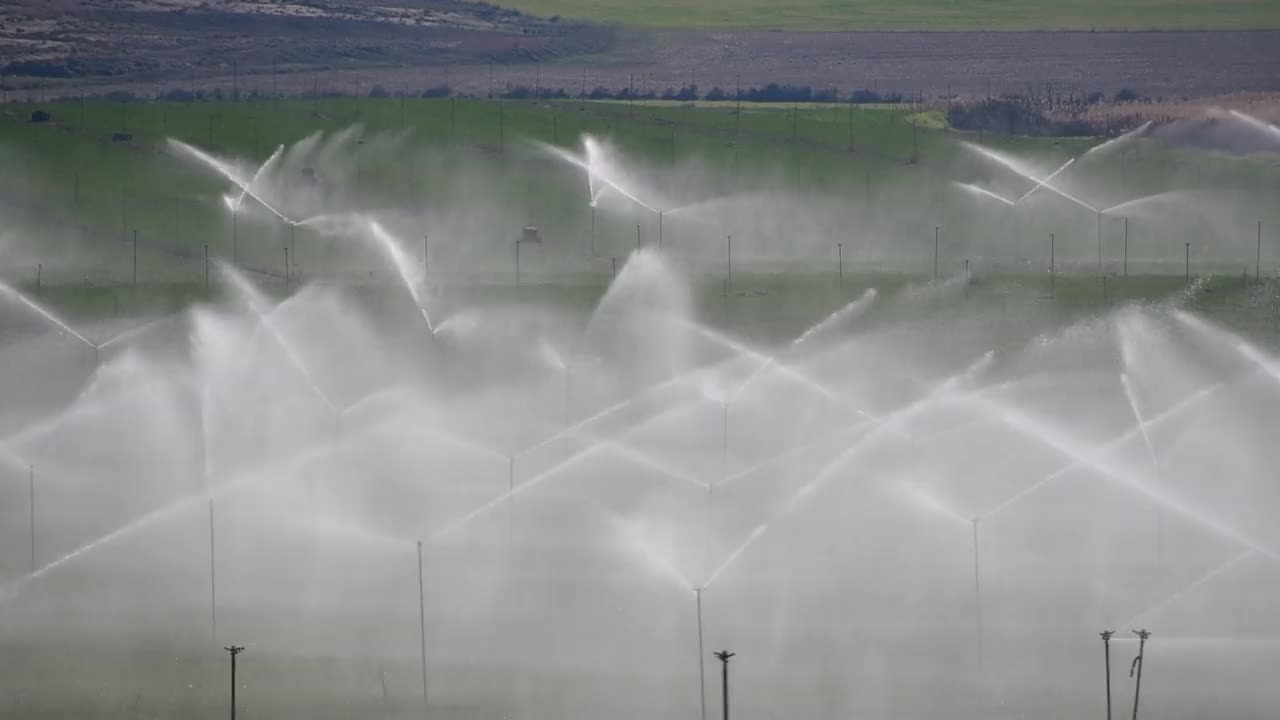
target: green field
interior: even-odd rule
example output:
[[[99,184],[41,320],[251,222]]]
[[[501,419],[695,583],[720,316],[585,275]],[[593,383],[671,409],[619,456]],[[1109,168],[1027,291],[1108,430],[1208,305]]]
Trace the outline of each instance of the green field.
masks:
[[[663,0],[651,3],[637,3],[624,0],[513,0],[504,4],[525,12],[633,26],[673,28],[696,27],[830,31],[843,30],[921,30],[944,31],[971,30],[1044,30],[1251,29],[1280,27],[1280,4],[1266,0],[1223,0],[1215,3],[1202,0],[1129,0],[1123,3],[1106,0],[1076,0],[1071,2],[987,0],[787,0],[781,3],[768,0]]]
[[[527,223],[554,241],[524,258],[527,281],[608,277],[612,258],[623,258],[638,244],[662,240],[693,268],[719,273],[725,233],[736,236],[741,270],[811,272],[832,262],[840,241],[851,271],[931,273],[935,228],[941,228],[941,273],[954,276],[969,259],[976,275],[1046,270],[1050,232],[1056,234],[1059,272],[1091,270],[1096,232],[1093,214],[1062,200],[1025,214],[1011,213],[957,190],[953,181],[974,181],[1016,197],[1031,183],[978,158],[959,141],[971,140],[1033,162],[1044,173],[1089,148],[1096,140],[973,136],[946,130],[938,113],[917,114],[907,107],[744,105],[739,115],[734,104],[619,103],[340,98],[336,99],[191,103],[69,103],[52,105],[53,123],[26,123],[31,106],[7,105],[0,121],[0,149],[8,169],[0,178],[0,201],[8,237],[0,249],[5,279],[22,284],[132,285],[136,231],[138,283],[162,285],[202,284],[205,253],[283,279],[283,248],[294,247],[294,277],[374,276],[385,271],[383,261],[303,227],[291,228],[263,213],[235,221],[220,200],[233,186],[215,173],[176,156],[165,140],[174,137],[249,166],[264,161],[277,145],[291,146],[309,135],[359,126],[361,141],[344,146],[341,207],[323,211],[412,212],[420,226],[399,225],[401,240],[417,251],[423,233],[439,238],[430,253],[455,270],[484,271],[489,281],[510,282],[510,239]],[[1143,140],[1104,161],[1079,161],[1072,171],[1085,195],[1101,206],[1188,185],[1213,194],[1203,224],[1134,225],[1132,271],[1182,274],[1183,242],[1194,242],[1198,272],[1253,272],[1255,224],[1280,225],[1277,209],[1257,194],[1276,181],[1277,168],[1267,158],[1243,159],[1174,150]],[[577,150],[584,132],[605,139],[646,187],[662,191],[664,208],[713,204],[717,198],[785,195],[778,208],[785,224],[816,223],[804,236],[785,228],[735,227],[733,213],[698,222],[630,209],[593,215],[587,205],[584,173],[537,150],[532,140]],[[1119,218],[1106,219],[1108,271],[1119,271]],[[474,216],[497,215],[502,219],[477,226]]]

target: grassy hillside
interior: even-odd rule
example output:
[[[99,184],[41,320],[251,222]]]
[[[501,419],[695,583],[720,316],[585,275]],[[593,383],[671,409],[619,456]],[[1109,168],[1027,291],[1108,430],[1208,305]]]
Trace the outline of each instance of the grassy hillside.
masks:
[[[1120,3],[1109,0],[1075,0],[1066,3],[1043,0],[784,0],[660,0],[638,4],[629,0],[509,0],[503,4],[531,13],[635,26],[672,28],[699,27],[752,29],[837,30],[1081,30],[1210,29],[1248,29],[1280,27],[1280,4],[1266,0],[1129,0]]]

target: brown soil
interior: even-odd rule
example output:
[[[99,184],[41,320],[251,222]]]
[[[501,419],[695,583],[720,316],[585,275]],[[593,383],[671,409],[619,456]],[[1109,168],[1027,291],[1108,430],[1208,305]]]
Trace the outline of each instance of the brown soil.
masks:
[[[704,91],[715,85],[732,92],[740,76],[743,87],[775,82],[850,89],[867,88],[928,97],[1038,92],[1114,92],[1126,87],[1145,96],[1174,98],[1280,90],[1280,31],[920,33],[822,33],[735,31],[627,31],[535,18],[481,3],[458,0],[284,0],[280,3],[239,0],[14,0],[0,7],[0,67],[10,88],[92,86],[92,92],[125,89],[147,95],[162,89],[221,88],[295,93],[313,90],[319,73],[324,90],[365,94],[374,82],[415,93],[446,80],[458,91],[484,96],[490,92],[490,62],[496,92],[513,85],[563,88],[575,94],[585,87],[664,89],[694,82]]]

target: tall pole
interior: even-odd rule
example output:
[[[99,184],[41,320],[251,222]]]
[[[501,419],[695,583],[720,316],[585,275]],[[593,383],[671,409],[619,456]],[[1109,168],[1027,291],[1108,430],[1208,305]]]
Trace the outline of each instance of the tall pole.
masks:
[[[704,652],[704,642],[702,600],[702,588],[694,588],[697,617],[698,657],[700,692],[701,719],[706,720],[707,711],[706,704],[706,686]]]
[[[977,650],[977,663],[980,670],[984,665],[984,631],[980,565],[979,524],[979,517],[974,517],[971,522],[972,526],[972,538],[973,552],[975,625]]]
[[[514,536],[514,504],[515,456],[511,454],[508,458],[508,488],[507,501],[508,551],[512,551]]]
[[[726,259],[726,299],[728,289],[731,284],[732,272],[732,236],[728,234],[726,248],[727,252]]]
[[[1185,281],[1187,286],[1190,286],[1189,258],[1190,244],[1189,240],[1185,245]]]
[[[736,98],[735,121],[735,148],[737,144],[737,139],[740,133],[741,107],[741,91],[740,74],[736,74]]]
[[[420,539],[417,544],[417,553],[420,623],[420,660],[422,683],[422,692],[424,708],[424,715],[428,706],[428,693],[425,642],[425,611],[422,552],[423,548],[423,543]]]
[[[287,291],[290,285],[290,276],[289,253],[289,249],[287,246],[283,249],[284,255],[285,287],[286,291]]]
[[[660,210],[658,213],[659,227],[659,248],[663,248],[663,224],[664,212]]]
[[[1055,272],[1055,235],[1051,233],[1050,238],[1050,274],[1051,296],[1056,297]]]
[[[1102,258],[1102,213],[1100,209],[1097,214],[1097,269],[1099,274],[1101,274],[1103,269]]]
[[[231,667],[231,691],[230,714],[231,720],[235,720],[236,714],[236,666],[237,668],[236,657],[246,648],[233,645],[223,648],[230,653]]]
[[[1108,630],[1100,633],[1104,644],[1105,680],[1106,704],[1107,720],[1112,720],[1111,678],[1110,661],[1110,639],[1114,635],[1114,631]]]
[[[843,270],[842,243],[837,243],[838,259],[839,287],[843,290],[843,277],[844,279]]]
[[[36,534],[35,511],[35,501],[34,482],[35,478],[34,465],[29,465],[29,518],[30,540],[30,568],[33,574],[36,569]]]
[[[642,240],[641,239],[641,225],[637,223],[636,228],[637,231],[636,236],[636,248],[638,251],[641,247]]]
[[[137,285],[137,250],[138,246],[137,235],[137,230],[136,227],[133,231],[133,247],[132,270],[132,285],[135,289]]]
[[[214,505],[212,490],[210,489],[208,518],[210,589],[211,635],[215,642],[217,637],[216,630],[216,571]]]
[[[594,203],[590,205],[591,213],[591,230],[590,235],[591,249],[591,253],[593,257],[596,255],[596,207]]]
[[[730,716],[729,689],[729,672],[728,670],[730,658],[737,654],[726,651],[720,651],[714,654],[722,663],[722,684],[723,720],[729,720]]]
[[[1131,676],[1133,675],[1135,667],[1137,673],[1136,677],[1134,702],[1133,707],[1133,720],[1137,720],[1139,704],[1142,673],[1144,663],[1145,641],[1150,637],[1150,632],[1144,629],[1133,631],[1140,639],[1139,652],[1131,665]]]
[[[1259,219],[1257,226],[1257,242],[1255,276],[1255,280],[1260,282],[1261,277],[1260,270],[1261,245],[1262,243],[1262,221]]]
[[[1129,221],[1127,217],[1124,220],[1124,244],[1123,275],[1127,278],[1128,241],[1129,239]]]
[[[515,246],[515,284],[518,289],[520,286],[520,243],[518,239],[514,244]]]
[[[933,279],[936,283],[938,279],[938,268],[940,241],[940,227],[935,225],[935,248],[933,270]]]
[[[209,248],[208,244],[204,244],[204,284],[206,292],[208,291],[209,287]]]
[[[238,210],[234,208],[232,212],[233,226],[232,249],[233,265],[238,265]]]

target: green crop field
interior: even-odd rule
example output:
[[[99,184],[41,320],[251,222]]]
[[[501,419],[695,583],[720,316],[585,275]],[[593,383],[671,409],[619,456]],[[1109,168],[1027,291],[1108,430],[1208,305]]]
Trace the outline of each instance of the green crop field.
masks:
[[[642,27],[700,27],[831,31],[838,30],[1085,30],[1208,29],[1251,29],[1280,27],[1280,4],[1266,0],[1224,0],[1216,3],[1202,0],[1129,0],[1123,3],[1106,0],[1078,0],[1070,2],[986,0],[839,0],[832,2],[817,0],[694,0],[661,0],[651,3],[637,3],[624,0],[514,0],[505,4],[526,12]]]
[[[509,235],[530,223],[556,241],[525,257],[525,277],[598,283],[638,243],[662,242],[704,271],[717,272],[725,233],[738,235],[742,269],[810,271],[829,262],[842,233],[816,221],[803,240],[792,233],[693,221],[671,209],[707,205],[725,197],[781,197],[782,224],[806,223],[809,203],[848,225],[844,251],[851,270],[928,272],[937,232],[941,234],[941,273],[956,274],[968,258],[976,275],[1047,268],[1049,233],[1057,233],[1059,270],[1090,269],[1096,231],[1093,215],[1065,201],[1022,216],[956,189],[955,181],[977,182],[1016,197],[1032,183],[982,160],[961,143],[967,139],[1031,161],[1044,173],[1095,144],[1096,140],[967,135],[946,130],[940,114],[903,106],[765,105],[649,103],[340,98],[310,100],[174,103],[67,103],[51,105],[52,123],[26,122],[32,106],[10,104],[0,118],[0,152],[8,169],[0,178],[0,208],[6,216],[3,277],[18,284],[118,286],[138,283],[173,288],[203,284],[205,253],[283,280],[285,248],[293,248],[294,278],[360,274],[367,279],[386,269],[376,255],[360,258],[346,245],[303,226],[291,227],[262,212],[236,220],[221,201],[234,186],[215,172],[178,156],[166,138],[178,138],[251,170],[281,145],[290,147],[312,134],[362,128],[342,151],[341,211],[420,213],[418,218],[453,217],[448,227],[401,227],[401,241],[431,233],[441,240],[432,253],[447,258],[453,241],[459,268],[468,255],[487,260],[491,279],[508,282]],[[1150,261],[1144,270],[1181,274],[1183,242],[1195,241],[1201,262],[1235,274],[1253,265],[1252,229],[1258,220],[1274,223],[1270,204],[1239,201],[1275,181],[1276,168],[1266,160],[1214,156],[1141,141],[1103,161],[1079,161],[1072,172],[1093,202],[1113,204],[1188,184],[1233,197],[1249,210],[1211,229],[1233,241],[1228,252],[1203,251],[1206,229],[1188,226],[1186,239],[1133,229],[1133,257]],[[536,148],[539,142],[577,151],[586,133],[603,138],[635,176],[662,192],[667,218],[637,210],[591,213],[583,172]],[[497,235],[472,224],[459,207],[477,211],[488,202],[510,218]],[[1118,266],[1120,218],[1106,219],[1109,262]],[[981,244],[991,239],[1017,241],[1017,252]],[[174,288],[160,294],[178,304],[189,292]]]

